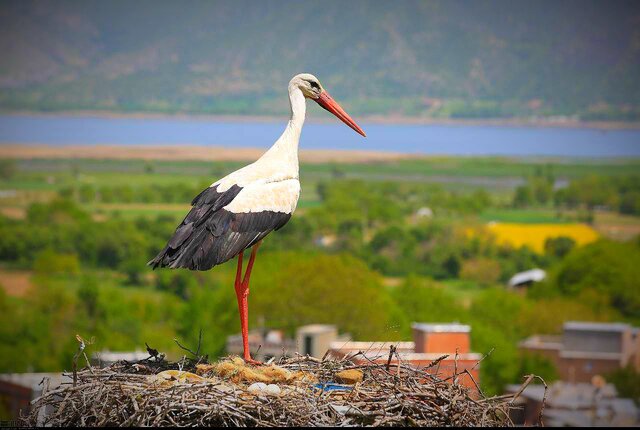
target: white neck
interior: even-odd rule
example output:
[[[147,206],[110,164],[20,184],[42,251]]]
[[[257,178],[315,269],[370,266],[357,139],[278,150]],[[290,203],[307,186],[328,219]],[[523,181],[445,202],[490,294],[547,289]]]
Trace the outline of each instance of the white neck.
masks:
[[[295,173],[296,178],[298,175],[298,146],[300,137],[306,114],[306,100],[301,90],[294,84],[289,87],[290,111],[291,109],[290,119],[284,131],[280,137],[270,149],[261,157],[262,159],[275,160],[286,165],[286,169]]]
[[[290,85],[288,89],[290,102],[290,124],[293,123],[301,129],[305,119],[306,111],[306,100],[301,90],[295,85]]]
[[[288,89],[290,105],[290,119],[282,135],[276,142],[274,146],[286,147],[286,150],[297,153],[299,141],[306,114],[306,100],[301,90],[295,85],[290,85]]]

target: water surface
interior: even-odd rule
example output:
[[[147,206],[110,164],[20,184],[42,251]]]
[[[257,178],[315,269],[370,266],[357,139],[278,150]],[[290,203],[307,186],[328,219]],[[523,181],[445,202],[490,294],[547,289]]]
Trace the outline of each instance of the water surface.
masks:
[[[464,155],[606,157],[640,157],[640,130],[606,130],[587,128],[469,125],[405,125],[361,124],[368,137],[363,138],[336,120],[336,122],[319,124],[307,122],[302,134],[301,147],[308,149],[330,149],[371,150],[423,154]],[[58,116],[0,115],[0,143],[62,145],[193,145],[266,148],[274,142],[282,131],[286,121],[278,123],[247,121],[228,122],[202,119],[167,118],[117,118],[78,116]]]

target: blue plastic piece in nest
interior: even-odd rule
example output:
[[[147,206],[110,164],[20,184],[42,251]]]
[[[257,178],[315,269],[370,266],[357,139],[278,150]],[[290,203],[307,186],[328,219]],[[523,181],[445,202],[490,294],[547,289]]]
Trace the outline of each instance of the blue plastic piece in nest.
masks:
[[[345,385],[329,383],[323,384],[318,383],[318,384],[313,385],[314,388],[324,391],[349,391],[353,389],[353,387]]]

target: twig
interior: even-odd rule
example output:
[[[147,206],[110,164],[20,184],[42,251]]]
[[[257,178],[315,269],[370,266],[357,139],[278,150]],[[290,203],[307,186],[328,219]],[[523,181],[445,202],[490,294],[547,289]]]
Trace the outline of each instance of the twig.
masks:
[[[536,376],[532,374],[525,376],[525,380],[518,391],[513,396],[510,402],[511,405],[515,404],[514,403],[529,385],[533,380]]]
[[[188,352],[194,356],[194,357],[198,358],[198,355],[190,349],[184,346],[179,342],[177,338],[174,338],[174,342],[182,349]]]
[[[73,382],[73,386],[75,387],[77,383],[77,362],[80,356],[80,355],[84,355],[86,361],[90,370],[91,368],[90,363],[84,351],[86,347],[86,343],[80,335],[76,334],[76,339],[79,343],[78,349],[72,360]]]
[[[195,356],[198,357],[200,356],[201,345],[202,343],[202,328],[200,328],[199,331],[198,344]]]
[[[457,380],[458,370],[458,356],[459,358],[458,348],[456,347],[454,361],[453,382],[455,386],[458,382]]]
[[[480,360],[479,360],[474,364],[470,370],[472,370],[476,369],[479,364],[492,354],[495,349],[496,348],[491,348],[486,354],[482,356]]]
[[[390,366],[391,361],[393,356],[396,351],[396,346],[392,345],[390,345],[390,349],[388,358],[386,366],[386,371],[389,372]]]

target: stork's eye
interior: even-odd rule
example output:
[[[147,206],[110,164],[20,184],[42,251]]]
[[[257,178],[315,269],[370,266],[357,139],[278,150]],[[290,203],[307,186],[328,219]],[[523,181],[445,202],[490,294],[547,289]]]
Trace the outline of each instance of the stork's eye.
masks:
[[[313,81],[310,81],[310,83],[311,87],[315,89],[319,89],[320,87],[318,83]]]

